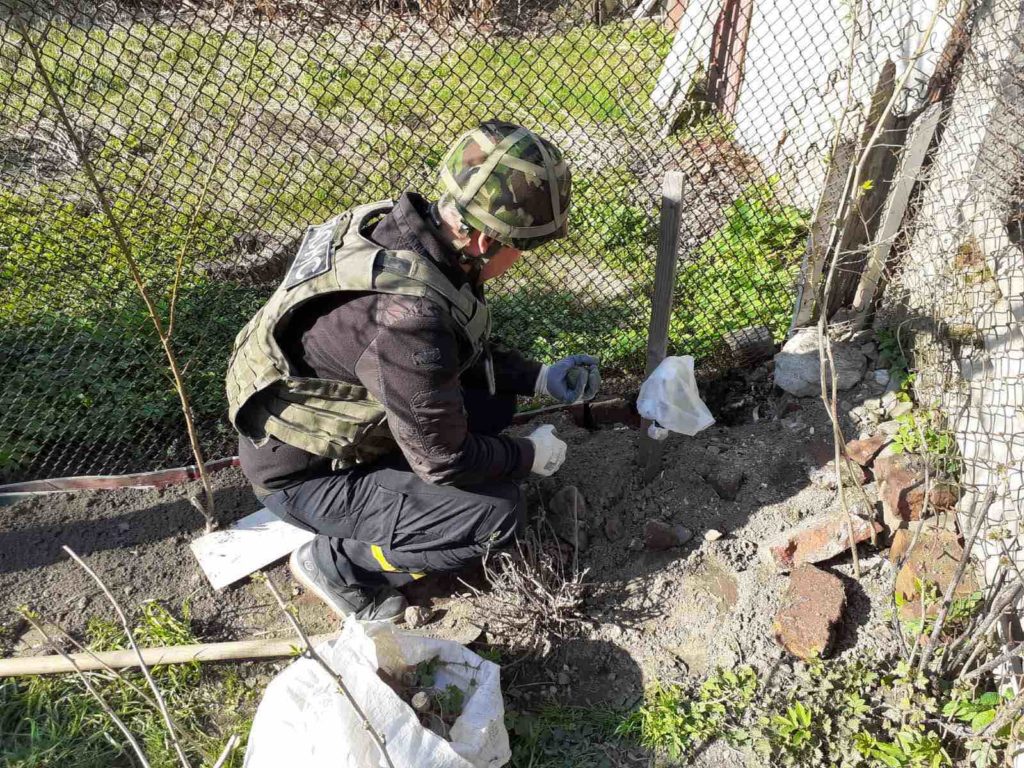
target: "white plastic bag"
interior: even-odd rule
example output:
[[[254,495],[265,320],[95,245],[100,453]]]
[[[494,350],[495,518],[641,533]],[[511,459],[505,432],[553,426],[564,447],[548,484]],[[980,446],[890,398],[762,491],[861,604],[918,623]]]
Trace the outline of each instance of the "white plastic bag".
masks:
[[[694,359],[690,356],[666,357],[643,383],[638,396],[637,407],[641,416],[654,422],[647,434],[656,439],[665,439],[668,431],[692,436],[712,425],[715,420],[700,397],[694,375]]]
[[[383,737],[393,765],[399,768],[499,768],[511,759],[500,686],[500,668],[457,643],[414,635],[382,622],[361,622],[349,617],[339,638],[317,648],[329,665],[340,674],[376,732]],[[299,658],[273,679],[265,692],[253,722],[243,768],[386,768],[381,752],[332,678],[313,660]],[[449,742],[421,725],[413,709],[377,676],[377,669],[396,670],[439,656],[436,683],[442,689],[453,683],[465,692],[463,711],[451,728]]]

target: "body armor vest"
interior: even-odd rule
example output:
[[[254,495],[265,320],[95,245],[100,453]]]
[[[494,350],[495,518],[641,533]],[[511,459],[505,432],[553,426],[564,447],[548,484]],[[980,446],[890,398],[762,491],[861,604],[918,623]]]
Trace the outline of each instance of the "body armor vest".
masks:
[[[490,314],[485,303],[468,284],[458,290],[431,260],[412,251],[387,251],[363,234],[372,223],[392,209],[393,203],[385,201],[354,208],[321,225],[309,228],[283,282],[237,336],[226,378],[229,420],[239,433],[259,446],[272,436],[289,445],[335,460],[335,467],[343,468],[374,459],[394,448],[383,406],[362,386],[338,381],[298,376],[279,344],[296,309],[312,299],[333,293],[371,292],[428,298],[446,309],[474,350],[466,368],[481,354],[490,331]]]

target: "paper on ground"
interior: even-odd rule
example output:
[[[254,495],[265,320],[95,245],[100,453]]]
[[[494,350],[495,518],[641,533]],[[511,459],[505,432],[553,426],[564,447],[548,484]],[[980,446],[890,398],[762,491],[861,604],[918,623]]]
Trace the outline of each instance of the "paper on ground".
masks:
[[[212,532],[192,541],[190,547],[213,588],[218,590],[289,554],[298,547],[314,538],[315,534],[299,528],[283,521],[264,508],[237,521],[231,528]]]

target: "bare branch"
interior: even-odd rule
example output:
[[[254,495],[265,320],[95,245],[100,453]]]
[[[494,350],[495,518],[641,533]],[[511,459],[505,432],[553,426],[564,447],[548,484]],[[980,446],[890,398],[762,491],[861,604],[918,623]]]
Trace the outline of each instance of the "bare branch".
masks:
[[[92,684],[89,678],[78,666],[72,657],[63,650],[50,636],[41,624],[27,611],[20,611],[21,615],[39,632],[53,649],[73,666],[76,673],[88,691],[123,734],[138,758],[143,768],[151,768],[148,760],[136,738]]]
[[[106,585],[92,569],[69,547],[65,545],[61,548],[87,573],[100,588],[114,609],[121,623],[130,644],[138,659],[139,666],[153,694],[158,708],[168,729],[168,736],[183,768],[192,768],[176,735],[177,728],[167,708],[162,695],[149,669],[144,660],[129,623],[123,610]]]
[[[270,578],[266,577],[266,583],[267,587],[284,613],[292,627],[303,643],[303,655],[313,660],[334,679],[343,695],[353,708],[365,728],[380,750],[389,768],[396,768],[387,750],[384,737],[375,730],[359,704],[349,690],[341,675],[331,668],[310,642],[308,637],[298,622],[291,609],[285,602]]]
[[[137,260],[126,236],[120,220],[114,210],[83,143],[75,128],[44,64],[38,43],[33,39],[23,20],[16,16],[14,22],[32,57],[38,74],[61,123],[71,142],[84,172],[95,192],[101,208],[114,234],[115,240],[156,332],[163,350],[172,376],[174,387],[179,398],[188,436],[206,497],[206,519],[208,532],[215,527],[213,492],[191,407],[187,389],[168,335],[156,306],[150,295]]]

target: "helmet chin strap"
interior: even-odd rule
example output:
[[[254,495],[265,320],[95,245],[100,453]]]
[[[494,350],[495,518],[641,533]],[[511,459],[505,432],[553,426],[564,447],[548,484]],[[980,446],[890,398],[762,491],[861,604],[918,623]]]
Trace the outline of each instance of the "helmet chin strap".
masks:
[[[486,251],[478,255],[469,254],[462,248],[458,249],[459,264],[471,266],[470,276],[473,283],[478,285],[481,270],[497,253],[503,247],[502,243],[490,237],[491,242]],[[442,229],[444,224],[437,203],[435,202],[430,205],[429,211],[433,222],[438,229]],[[468,226],[463,225],[461,232],[467,234],[472,231]]]

